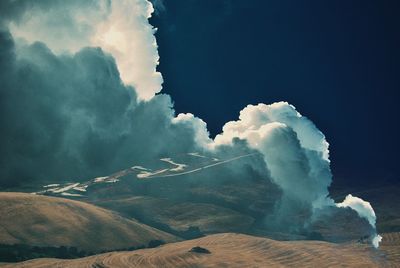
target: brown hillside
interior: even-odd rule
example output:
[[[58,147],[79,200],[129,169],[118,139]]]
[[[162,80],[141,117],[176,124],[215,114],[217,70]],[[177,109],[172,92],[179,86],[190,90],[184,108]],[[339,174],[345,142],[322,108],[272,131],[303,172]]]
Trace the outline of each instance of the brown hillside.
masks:
[[[46,246],[74,246],[87,251],[97,251],[107,249],[120,249],[134,246],[147,245],[152,240],[162,240],[166,242],[176,241],[177,239],[173,236],[133,220],[124,218],[116,213],[86,203],[60,198],[21,193],[0,193],[0,240],[2,244],[22,244]]]
[[[400,260],[392,254],[391,259],[387,259],[387,252],[384,248],[377,250],[368,245],[355,243],[338,244],[316,241],[293,241],[282,242],[269,239],[239,234],[228,233],[212,235],[203,238],[175,243],[168,244],[157,248],[140,250],[128,252],[113,252],[74,260],[38,259],[12,265],[7,265],[3,267],[382,267],[395,265]],[[392,233],[388,239],[393,251],[395,245],[399,245],[399,236]],[[200,247],[208,250],[210,254],[198,252],[190,252],[193,247]]]

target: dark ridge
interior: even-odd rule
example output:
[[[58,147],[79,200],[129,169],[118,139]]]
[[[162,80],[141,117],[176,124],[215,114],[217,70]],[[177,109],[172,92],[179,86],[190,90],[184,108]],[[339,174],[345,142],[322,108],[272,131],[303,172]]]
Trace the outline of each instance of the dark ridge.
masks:
[[[154,248],[159,246],[165,244],[165,242],[161,240],[152,240],[146,245],[140,245],[136,247],[132,247],[109,250],[96,252],[87,252],[79,249],[75,247],[68,247],[64,246],[54,247],[47,246],[45,247],[33,246],[22,244],[6,245],[8,244],[0,244],[0,262],[19,262],[39,258],[48,258],[71,259],[80,258],[102,253],[117,251],[130,251],[142,249],[147,248]]]

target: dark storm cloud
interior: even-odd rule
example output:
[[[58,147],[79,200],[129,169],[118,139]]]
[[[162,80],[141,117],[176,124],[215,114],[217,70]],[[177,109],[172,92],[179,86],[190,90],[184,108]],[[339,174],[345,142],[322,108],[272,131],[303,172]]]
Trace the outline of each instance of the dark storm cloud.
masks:
[[[0,60],[1,78],[0,99],[2,130],[0,134],[1,149],[0,168],[1,185],[12,185],[34,180],[51,180],[82,179],[98,175],[103,175],[129,166],[137,161],[152,159],[167,152],[172,153],[194,148],[194,130],[189,126],[180,126],[171,122],[174,114],[170,97],[166,95],[158,95],[148,102],[137,102],[134,89],[123,85],[113,58],[98,48],[86,48],[74,55],[55,56],[43,43],[16,46],[9,32],[3,30],[1,34],[0,49]]]

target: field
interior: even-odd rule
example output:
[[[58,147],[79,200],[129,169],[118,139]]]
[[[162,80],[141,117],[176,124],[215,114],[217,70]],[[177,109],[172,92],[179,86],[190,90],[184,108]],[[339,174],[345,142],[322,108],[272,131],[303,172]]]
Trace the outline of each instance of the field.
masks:
[[[154,249],[146,249],[128,252],[114,252],[73,260],[39,259],[11,265],[5,265],[1,267],[280,267],[284,266],[289,267],[384,267],[393,267],[400,262],[399,252],[400,242],[400,233],[393,233],[384,236],[384,242],[381,249],[377,250],[368,245],[354,242],[342,244],[336,244],[318,241],[276,241],[271,239],[231,233],[225,233],[207,236],[203,238],[168,244]],[[190,251],[195,247],[200,247],[209,251],[209,253],[195,252]]]

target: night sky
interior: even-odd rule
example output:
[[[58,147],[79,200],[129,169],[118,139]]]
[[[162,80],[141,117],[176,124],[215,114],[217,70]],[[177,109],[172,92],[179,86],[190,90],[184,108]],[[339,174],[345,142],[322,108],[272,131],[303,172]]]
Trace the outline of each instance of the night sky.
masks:
[[[333,174],[337,182],[376,184],[399,181],[397,160],[399,147],[398,128],[400,78],[399,74],[400,46],[400,1],[272,1],[188,0],[182,1],[166,0],[162,3],[158,0],[157,13],[150,21],[158,30],[156,35],[161,59],[159,68],[164,78],[163,92],[171,95],[177,112],[190,112],[206,121],[212,136],[219,134],[224,123],[231,120],[237,120],[239,111],[248,104],[269,103],[277,101],[287,101],[295,106],[299,112],[311,119],[326,136],[330,145]]]

